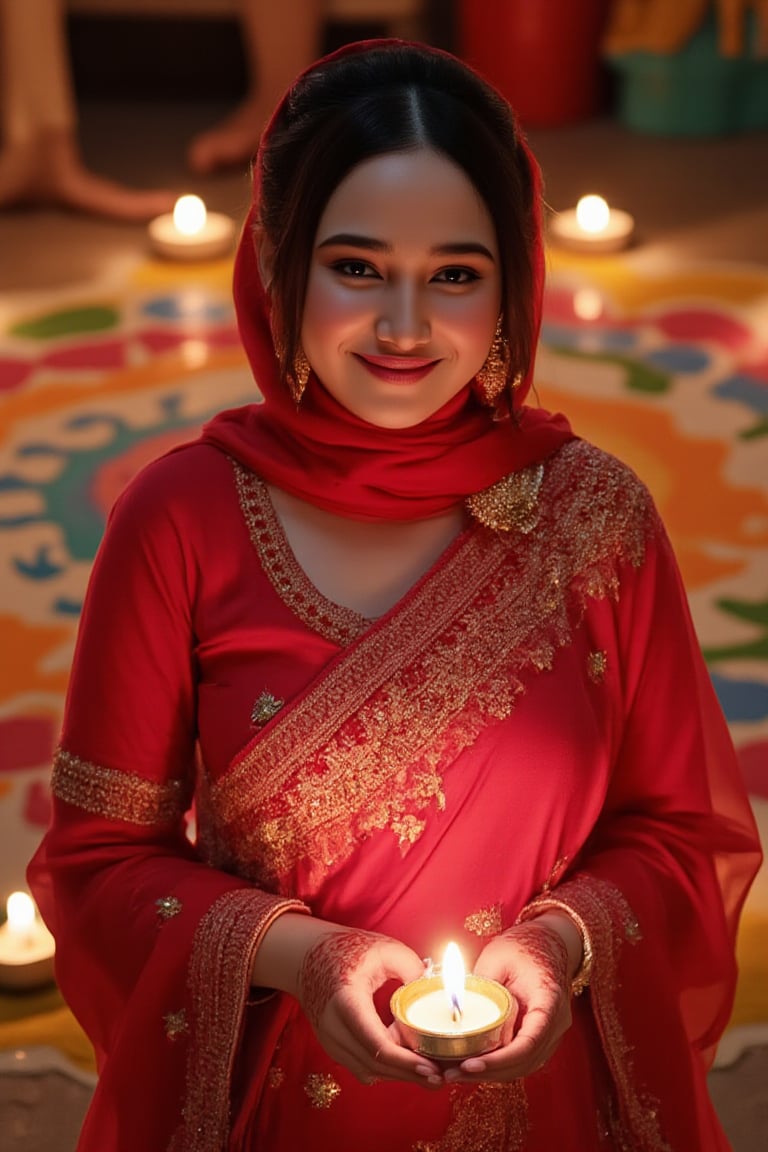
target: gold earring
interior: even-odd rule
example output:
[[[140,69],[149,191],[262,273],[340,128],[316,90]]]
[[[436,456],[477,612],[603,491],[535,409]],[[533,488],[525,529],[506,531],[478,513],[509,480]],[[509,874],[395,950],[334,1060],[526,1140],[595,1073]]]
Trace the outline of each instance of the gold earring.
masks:
[[[496,400],[508,384],[510,355],[506,338],[503,331],[502,322],[502,316],[499,316],[493,340],[485,362],[476,377],[482,401],[489,406],[494,406]]]
[[[292,367],[288,373],[288,382],[293,399],[297,406],[299,405],[307,385],[310,373],[311,367],[301,346],[298,346]]]

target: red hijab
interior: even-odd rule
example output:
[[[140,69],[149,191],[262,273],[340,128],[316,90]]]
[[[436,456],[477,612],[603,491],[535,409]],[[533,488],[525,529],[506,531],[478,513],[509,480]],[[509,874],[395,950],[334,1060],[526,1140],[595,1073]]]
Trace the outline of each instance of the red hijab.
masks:
[[[223,412],[203,427],[202,440],[220,447],[272,485],[330,512],[356,519],[412,520],[437,515],[513,472],[546,458],[574,435],[565,418],[524,404],[532,383],[532,367],[514,394],[515,419],[500,419],[479,402],[471,383],[437,412],[416,426],[400,429],[381,428],[359,419],[336,401],[312,372],[299,408],[281,381],[269,321],[271,304],[261,280],[253,229],[259,217],[259,197],[264,147],[286,96],[265,132],[256,162],[253,202],[238,247],[234,272],[234,297],[241,338],[264,403]],[[540,203],[540,176],[536,162],[521,139],[533,178],[537,231],[535,243],[535,338],[540,327],[544,269]],[[311,66],[308,73],[343,55],[404,44],[398,41],[377,40],[347,46]]]

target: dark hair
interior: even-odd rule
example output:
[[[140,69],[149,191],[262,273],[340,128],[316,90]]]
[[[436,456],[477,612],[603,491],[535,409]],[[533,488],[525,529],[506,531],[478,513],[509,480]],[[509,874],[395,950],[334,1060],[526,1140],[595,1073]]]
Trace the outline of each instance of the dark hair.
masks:
[[[283,377],[289,374],[298,348],[311,255],[320,218],[333,192],[352,169],[365,160],[385,153],[430,146],[462,168],[481,196],[495,224],[501,263],[503,325],[510,349],[509,378],[526,373],[534,357],[535,249],[539,216],[534,176],[509,106],[489,85],[455,58],[419,45],[379,46],[339,56],[317,66],[295,83],[272,127],[261,156],[260,225],[273,249],[271,292],[275,341]]]

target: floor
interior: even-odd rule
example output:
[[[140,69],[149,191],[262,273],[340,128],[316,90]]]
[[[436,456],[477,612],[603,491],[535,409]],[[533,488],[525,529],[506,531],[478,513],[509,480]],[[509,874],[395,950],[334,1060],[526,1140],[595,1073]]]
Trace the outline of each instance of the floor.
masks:
[[[569,127],[529,130],[529,137],[543,169],[547,204],[556,211],[568,208],[585,192],[596,191],[634,215],[643,257],[671,262],[680,259],[711,259],[768,264],[768,131],[721,139],[665,139],[632,134],[609,117]],[[82,106],[82,140],[85,158],[105,174],[147,187],[158,186],[198,192],[212,208],[241,217],[249,200],[249,178],[246,170],[203,178],[191,178],[184,165],[185,148],[193,132],[215,121],[226,105],[198,102],[151,104],[103,101]],[[145,242],[145,228],[75,217],[61,213],[16,211],[0,214],[0,292],[32,290],[82,282],[105,268],[131,257]]]
[[[768,265],[768,133],[716,140],[671,140],[633,135],[608,118],[573,127],[531,131],[531,141],[543,167],[548,205],[555,209],[567,208],[584,192],[599,191],[612,203],[632,212],[637,222],[636,260],[674,268],[678,262],[712,261]],[[184,150],[192,132],[215,120],[224,107],[214,103],[165,101],[161,104],[98,101],[82,106],[82,141],[86,159],[103,173],[145,186],[164,185],[200,193],[211,207],[242,218],[250,195],[247,170],[202,179],[191,179],[184,167]],[[16,304],[31,295],[117,276],[146,246],[146,228],[70,216],[60,212],[19,210],[0,214],[0,305],[11,296]],[[17,1137],[11,1148],[30,1152],[67,1152],[74,1146],[74,1132],[89,1092],[87,1085],[66,1086],[54,1072],[49,1096],[45,1082],[17,1078],[13,1101],[0,1086],[0,1115],[5,1114],[4,1131]],[[737,1152],[759,1152],[768,1123],[768,1048],[757,1048],[731,1069],[712,1076],[713,1096]],[[51,1101],[68,1124],[40,1126],[43,1102]]]

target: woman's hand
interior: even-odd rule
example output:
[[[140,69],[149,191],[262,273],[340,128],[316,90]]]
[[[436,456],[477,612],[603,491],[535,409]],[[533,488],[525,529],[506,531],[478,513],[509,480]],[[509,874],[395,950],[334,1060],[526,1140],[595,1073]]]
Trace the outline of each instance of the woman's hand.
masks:
[[[510,1081],[527,1076],[541,1068],[551,1057],[571,1023],[570,985],[581,962],[581,937],[578,929],[566,915],[558,912],[547,912],[536,918],[517,925],[491,940],[482,951],[474,967],[475,974],[493,979],[505,985],[518,1004],[517,1018],[508,1024],[502,1038],[502,1047],[491,1053],[465,1061],[444,1073],[447,1082]]]
[[[403,983],[423,975],[423,963],[412,950],[394,939],[365,931],[337,927],[323,933],[307,950],[300,970],[297,990],[300,1003],[325,1051],[365,1084],[380,1079],[402,1080],[434,1087],[441,1085],[440,1070],[429,1061],[399,1044],[394,1028],[387,1029],[375,1008],[373,998],[376,991],[391,978]]]

